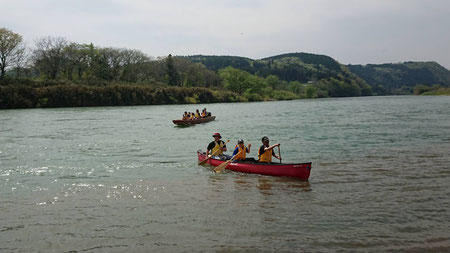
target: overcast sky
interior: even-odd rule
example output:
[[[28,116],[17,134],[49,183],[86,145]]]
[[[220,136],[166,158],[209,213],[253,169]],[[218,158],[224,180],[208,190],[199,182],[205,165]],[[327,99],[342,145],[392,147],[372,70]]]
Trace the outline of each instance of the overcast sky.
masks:
[[[304,52],[329,55],[343,64],[393,63],[408,61],[436,61],[450,70],[450,0],[247,0],[0,0],[0,25],[22,35],[29,46],[33,46],[35,40],[44,36],[61,36],[72,42],[85,43],[92,43],[97,46],[137,49],[151,56],[207,54],[208,55],[228,55],[241,56],[257,59],[289,52]]]

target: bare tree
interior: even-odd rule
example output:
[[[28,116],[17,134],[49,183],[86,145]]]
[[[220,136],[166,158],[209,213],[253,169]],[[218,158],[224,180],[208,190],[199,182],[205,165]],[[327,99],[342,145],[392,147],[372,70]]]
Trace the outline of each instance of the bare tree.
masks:
[[[43,73],[47,77],[51,79],[56,79],[61,71],[65,63],[66,57],[67,59],[64,49],[68,46],[68,42],[65,38],[59,37],[52,37],[48,36],[40,39],[36,41],[36,47],[33,53],[33,60],[35,67]]]
[[[16,76],[17,78],[21,77],[23,68],[24,68],[27,66],[28,62],[28,51],[25,43],[21,43],[21,44],[18,48],[15,55],[14,68],[15,66]]]
[[[9,30],[5,28],[0,28],[0,78],[4,77],[6,73],[6,69],[11,65],[15,65],[14,64],[17,60],[18,53],[21,55],[22,36]]]

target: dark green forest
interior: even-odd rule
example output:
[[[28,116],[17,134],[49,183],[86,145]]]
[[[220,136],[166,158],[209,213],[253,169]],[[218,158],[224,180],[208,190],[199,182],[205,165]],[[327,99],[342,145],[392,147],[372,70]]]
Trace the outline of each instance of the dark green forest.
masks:
[[[44,37],[36,41],[32,48],[26,47],[21,36],[5,28],[0,28],[0,76],[0,109],[15,108],[89,106],[136,105],[194,103],[236,102],[314,98],[364,96],[396,94],[417,94],[446,89],[441,89],[449,86],[450,80],[449,71],[436,63],[413,63],[374,65],[343,65],[329,56],[305,53],[290,53],[254,60],[249,58],[233,56],[171,56],[153,58],[138,50],[123,48],[100,47],[92,44],[82,44],[68,41],[61,37]]]
[[[348,65],[348,68],[354,73],[359,76],[372,86],[375,92],[387,94],[411,94],[416,86],[429,86],[429,87],[437,85],[444,87],[450,87],[450,71],[435,62],[404,62],[406,63],[388,64]]]

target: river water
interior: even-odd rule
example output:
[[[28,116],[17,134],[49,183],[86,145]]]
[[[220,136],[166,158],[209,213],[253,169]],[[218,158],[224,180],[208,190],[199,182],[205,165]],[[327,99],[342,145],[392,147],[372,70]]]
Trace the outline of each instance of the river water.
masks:
[[[191,251],[222,252],[235,251],[316,252],[353,251],[376,252],[384,251],[427,252],[450,252],[450,97],[400,96],[302,100],[253,103],[182,105],[4,110],[0,111],[0,252],[112,252]],[[214,174],[210,168],[197,165],[196,149],[205,149],[213,132],[220,132],[225,140],[230,139],[229,149],[233,148],[239,137],[252,144],[251,156],[255,156],[262,136],[268,135],[272,143],[280,142],[283,162],[312,162],[310,181],[229,172]],[[201,109],[205,106],[217,116],[216,121],[191,127],[175,127],[170,120],[179,118],[185,110]]]

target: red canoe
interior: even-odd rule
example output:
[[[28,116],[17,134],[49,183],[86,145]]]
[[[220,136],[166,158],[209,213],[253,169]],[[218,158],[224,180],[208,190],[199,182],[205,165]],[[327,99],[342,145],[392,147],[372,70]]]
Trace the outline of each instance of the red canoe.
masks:
[[[298,178],[304,180],[308,180],[310,175],[311,167],[311,162],[305,163],[286,164],[280,163],[281,164],[274,163],[268,164],[262,163],[240,162],[232,162],[227,165],[226,169],[238,172],[258,174],[276,176],[280,176],[293,177]],[[213,166],[217,166],[225,161],[214,159],[210,158],[207,163]],[[206,159],[205,153],[197,150],[198,160],[202,161]]]
[[[173,120],[173,123],[177,125],[188,125],[199,124],[208,122],[213,121],[215,120],[216,116],[207,116],[209,117],[199,119],[191,120]]]

